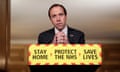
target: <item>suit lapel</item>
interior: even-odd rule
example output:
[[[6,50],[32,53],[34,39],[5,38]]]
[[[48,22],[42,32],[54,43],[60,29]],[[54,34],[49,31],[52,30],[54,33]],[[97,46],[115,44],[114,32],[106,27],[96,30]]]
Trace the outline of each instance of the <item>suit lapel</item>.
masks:
[[[55,28],[52,28],[49,33],[48,39],[49,38],[48,40],[50,40],[47,42],[51,43],[53,39],[55,34],[54,29]]]
[[[70,43],[72,43],[74,39],[75,36],[71,29],[68,27],[68,38]]]

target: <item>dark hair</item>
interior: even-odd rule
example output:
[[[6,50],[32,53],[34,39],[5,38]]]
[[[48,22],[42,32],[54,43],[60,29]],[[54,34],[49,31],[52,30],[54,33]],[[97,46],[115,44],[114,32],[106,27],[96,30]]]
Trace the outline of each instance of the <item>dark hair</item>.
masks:
[[[65,16],[66,14],[67,16],[67,12],[64,6],[60,4],[54,4],[49,8],[48,13],[49,19],[50,17],[50,11],[53,7],[57,7],[58,6],[62,8],[63,8]]]

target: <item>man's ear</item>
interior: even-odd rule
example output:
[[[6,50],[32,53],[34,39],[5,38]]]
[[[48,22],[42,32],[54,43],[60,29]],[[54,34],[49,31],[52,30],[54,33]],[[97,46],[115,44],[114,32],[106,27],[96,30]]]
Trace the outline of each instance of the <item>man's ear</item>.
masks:
[[[65,19],[67,20],[67,15],[65,15]]]
[[[65,15],[65,16],[67,20],[67,15]]]

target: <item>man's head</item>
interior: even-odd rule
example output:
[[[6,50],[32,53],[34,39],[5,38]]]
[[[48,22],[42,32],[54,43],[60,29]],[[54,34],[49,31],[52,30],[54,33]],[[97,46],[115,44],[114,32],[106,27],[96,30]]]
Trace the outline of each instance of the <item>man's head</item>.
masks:
[[[59,4],[54,4],[49,8],[48,15],[53,25],[60,31],[65,27],[66,23],[67,16],[67,12],[65,8],[63,8],[65,7]]]

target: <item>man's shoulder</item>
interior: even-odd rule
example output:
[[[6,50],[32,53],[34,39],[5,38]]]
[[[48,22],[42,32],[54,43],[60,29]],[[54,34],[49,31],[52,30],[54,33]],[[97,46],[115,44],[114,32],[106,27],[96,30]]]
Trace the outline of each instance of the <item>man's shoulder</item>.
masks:
[[[48,35],[54,32],[54,28],[50,29],[49,29],[45,31],[40,33],[40,35]]]
[[[84,33],[84,32],[80,30],[73,28],[70,27],[67,29],[73,33],[85,34]]]

